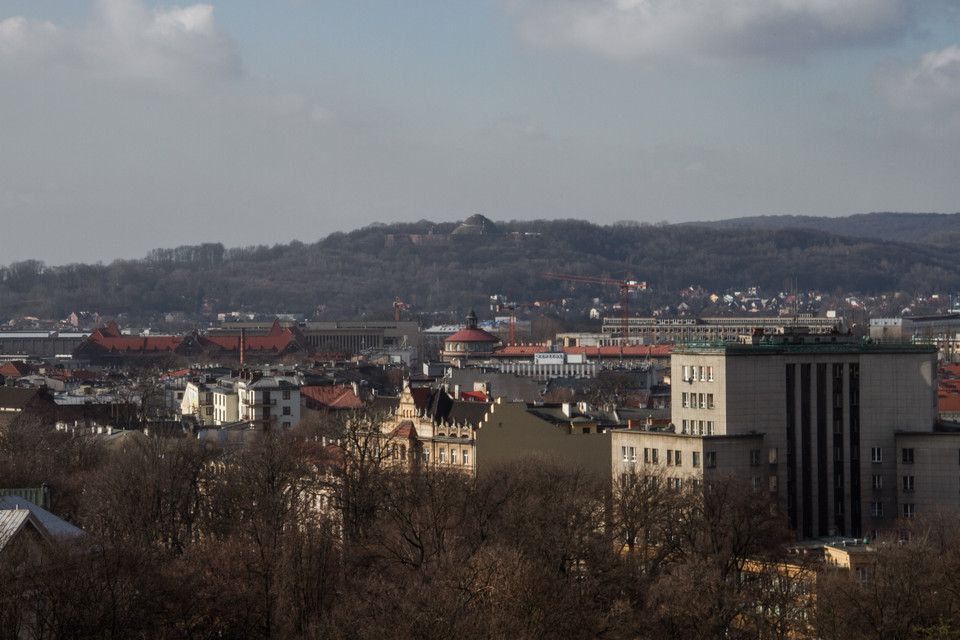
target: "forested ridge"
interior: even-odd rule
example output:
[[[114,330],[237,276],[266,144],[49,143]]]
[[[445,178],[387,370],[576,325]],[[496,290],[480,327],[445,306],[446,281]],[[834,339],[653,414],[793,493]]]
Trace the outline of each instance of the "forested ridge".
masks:
[[[456,315],[487,306],[491,295],[500,294],[518,302],[578,297],[616,302],[617,288],[544,279],[541,272],[620,278],[625,276],[648,282],[651,290],[630,307],[641,314],[693,284],[713,292],[759,287],[769,294],[794,288],[836,294],[897,292],[951,293],[960,289],[960,257],[950,247],[937,244],[896,242],[833,234],[814,229],[712,228],[706,226],[617,224],[599,225],[577,220],[496,223],[503,234],[449,236],[456,224],[428,222],[370,226],[348,233],[334,233],[316,242],[228,248],[218,243],[153,250],[140,260],[120,260],[107,264],[72,264],[51,267],[33,259],[0,267],[0,309],[6,318],[26,315],[58,319],[78,310],[146,317],[156,314],[243,310],[292,313],[315,319],[391,318],[397,296],[415,313],[446,311]],[[408,234],[433,234],[430,242],[416,244]],[[879,225],[890,223],[884,214],[875,214]]]

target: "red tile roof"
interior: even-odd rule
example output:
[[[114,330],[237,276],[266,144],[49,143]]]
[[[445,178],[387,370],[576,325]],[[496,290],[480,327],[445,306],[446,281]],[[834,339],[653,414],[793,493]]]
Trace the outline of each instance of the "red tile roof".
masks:
[[[115,322],[111,321],[107,326],[96,330],[89,336],[88,341],[98,352],[115,354],[129,352],[145,353],[149,352],[174,351],[183,339],[178,336],[122,336],[117,328]]]
[[[355,394],[351,386],[303,386],[300,390],[301,396],[305,398],[306,406],[310,408],[345,409],[356,409],[362,407],[362,402]]]
[[[298,329],[292,327],[288,328],[282,328],[278,320],[275,321],[266,335],[255,335],[245,334],[243,348],[245,353],[251,354],[262,353],[278,353],[286,349],[293,343],[301,346],[306,344],[306,340]],[[197,339],[204,348],[213,347],[228,351],[239,352],[241,336],[201,336]]]
[[[0,375],[7,376],[13,376],[13,377],[29,375],[33,372],[33,368],[22,361],[11,361],[0,367]]]
[[[465,401],[478,402],[488,402],[489,400],[484,392],[480,391],[462,391],[460,395],[460,399]]]
[[[457,332],[445,339],[445,343],[456,342],[489,342],[491,343],[500,342],[499,338],[482,329],[466,328]]]
[[[397,437],[416,438],[417,434],[416,429],[412,421],[408,420],[405,420],[398,425],[389,435]]]

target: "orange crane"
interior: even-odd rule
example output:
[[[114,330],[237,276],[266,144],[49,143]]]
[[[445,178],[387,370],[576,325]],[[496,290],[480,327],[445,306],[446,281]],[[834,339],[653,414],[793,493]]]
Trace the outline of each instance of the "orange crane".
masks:
[[[508,302],[500,303],[496,305],[496,311],[509,311],[509,345],[515,345],[515,311],[518,307],[533,306],[538,307],[542,305],[550,305],[558,303],[562,304],[567,300],[563,298],[546,301],[538,301],[522,303]]]
[[[603,277],[595,277],[541,272],[541,277],[567,281],[619,286],[621,302],[621,343],[625,345],[629,335],[629,312],[628,308],[629,302],[629,291],[634,290],[647,290],[646,282],[628,279],[625,272],[624,279],[618,279]]]

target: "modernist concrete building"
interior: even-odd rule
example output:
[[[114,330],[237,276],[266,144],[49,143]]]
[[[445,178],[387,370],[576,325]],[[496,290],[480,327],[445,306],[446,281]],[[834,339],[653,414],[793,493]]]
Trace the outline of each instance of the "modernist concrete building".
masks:
[[[673,349],[673,421],[676,434],[703,439],[705,457],[714,438],[749,434],[741,446],[714,453],[716,470],[753,473],[754,489],[774,492],[799,537],[842,535],[859,537],[890,527],[902,509],[903,497],[897,493],[904,474],[898,469],[898,442],[907,434],[932,434],[937,424],[936,349],[907,343],[844,339],[839,336],[815,336],[798,330],[770,336],[757,333],[743,344],[711,342],[685,344]]]

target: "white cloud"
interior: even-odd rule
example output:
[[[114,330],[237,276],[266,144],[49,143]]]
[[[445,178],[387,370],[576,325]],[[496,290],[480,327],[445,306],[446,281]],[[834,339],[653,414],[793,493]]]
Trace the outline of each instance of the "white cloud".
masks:
[[[94,18],[86,27],[73,32],[49,23],[14,16],[0,22],[0,67],[31,73],[43,72],[55,68],[65,68],[108,79],[135,80],[174,87],[238,75],[239,59],[232,42],[215,24],[212,5],[198,4],[186,7],[173,6],[151,10],[138,0],[96,0]]]
[[[928,0],[514,0],[510,6],[520,15],[520,35],[528,44],[546,48],[571,48],[616,60],[650,65],[676,63],[704,66],[722,65],[744,60],[799,57],[816,50],[846,48],[874,45],[901,38],[914,28],[917,13],[925,8]]]
[[[877,80],[880,94],[889,106],[900,111],[925,112],[956,112],[960,107],[960,47],[954,45],[944,49],[930,52],[922,57],[919,66],[912,68],[906,68],[901,65],[891,65],[882,72]]]

